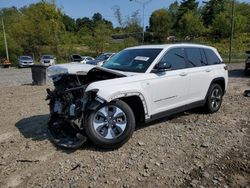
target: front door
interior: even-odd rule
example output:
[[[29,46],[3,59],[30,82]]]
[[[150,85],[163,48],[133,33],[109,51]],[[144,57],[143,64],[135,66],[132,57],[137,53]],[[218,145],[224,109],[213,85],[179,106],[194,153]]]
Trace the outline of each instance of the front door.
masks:
[[[184,50],[183,48],[174,48],[169,50],[168,50],[161,60],[160,60],[159,64],[164,63],[162,64],[168,65],[169,69],[162,72],[156,73],[150,73],[154,75],[153,79],[149,81],[149,86],[148,88],[150,93],[153,100],[151,101],[153,109],[153,114],[155,114],[179,107],[187,104],[186,100],[188,92],[189,80],[189,76],[187,73],[186,68],[187,66],[185,61]]]

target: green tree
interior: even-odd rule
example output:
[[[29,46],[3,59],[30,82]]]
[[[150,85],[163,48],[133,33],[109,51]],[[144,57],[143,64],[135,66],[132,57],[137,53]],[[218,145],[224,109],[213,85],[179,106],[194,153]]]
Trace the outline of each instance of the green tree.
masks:
[[[9,56],[10,60],[13,65],[17,65],[17,57],[21,55],[23,52],[23,50],[21,46],[15,41],[17,40],[15,40],[7,34],[6,39],[7,37],[8,48]],[[3,36],[1,33],[0,38],[0,55],[1,53],[0,59],[5,58],[6,58],[6,54],[4,42]]]
[[[93,36],[90,37],[88,43],[88,45],[90,49],[95,51],[96,55],[97,54],[104,52],[109,46],[111,39],[111,34],[112,30],[104,23],[99,23],[94,30]]]
[[[185,13],[187,13],[189,11],[197,11],[198,6],[198,2],[195,0],[182,0],[182,3],[181,1],[179,9],[178,11],[178,15],[180,19]]]
[[[237,3],[236,6],[236,14],[239,14],[245,17],[246,19],[247,17],[247,21],[246,26],[244,32],[250,33],[250,3],[246,3],[242,2],[244,3]]]
[[[227,11],[223,12],[220,13],[220,14],[216,16],[212,24],[212,32],[216,35],[221,37],[222,38],[226,38],[230,36],[231,32],[231,16],[229,12]],[[244,16],[237,14],[239,15],[235,15],[234,28],[234,34],[236,35],[244,31],[247,25],[247,18]]]
[[[211,25],[213,21],[216,16],[217,15],[224,11],[225,9],[225,4],[226,0],[212,0],[204,2],[205,4],[205,5],[202,9],[202,15],[203,21],[205,26],[207,26]]]
[[[204,28],[202,20],[199,17],[199,15],[193,11],[189,11],[185,13],[179,21],[179,27],[182,35],[185,36],[194,36],[196,37],[200,35],[204,32],[205,28]]]
[[[178,32],[176,33],[182,34],[184,33],[183,28],[185,28],[181,25],[183,25],[183,23],[186,23],[187,19],[182,17],[186,14],[186,18],[188,16],[193,16],[190,13],[190,11],[197,15],[198,11],[198,2],[195,0],[182,0],[179,7],[176,18],[177,18],[173,28]],[[179,22],[184,22],[182,23]],[[189,21],[191,21],[190,19]]]
[[[86,34],[89,34],[89,36],[94,29],[94,24],[93,22],[90,18],[86,17],[82,17],[84,18],[80,18],[76,19],[76,24],[77,30],[78,32],[84,29],[84,31],[87,31]]]
[[[174,1],[176,2],[170,4],[168,10],[172,17],[173,26],[175,26],[177,21],[178,13],[179,9],[179,5],[178,1]]]
[[[16,64],[17,62],[17,56],[21,55],[23,52],[23,50],[21,46],[16,39],[15,36],[12,35],[13,31],[13,25],[11,24],[18,22],[19,20],[20,13],[16,7],[13,7],[9,8],[5,8],[1,9],[0,14],[0,15],[4,22],[5,28],[9,54],[10,62],[11,60],[12,64]],[[2,32],[2,25],[0,28],[1,35],[0,33],[0,55],[1,53],[0,59],[6,57],[5,46],[5,45]],[[14,32],[17,33],[17,31]]]
[[[125,26],[124,30],[126,34],[127,33],[131,36],[132,36],[138,40],[141,40],[142,32],[142,27],[140,25],[141,19],[140,21],[139,12],[138,10],[134,12],[133,12],[131,16],[126,18],[128,19],[125,22]]]
[[[94,13],[94,15],[92,17],[93,22],[95,23],[103,21],[103,19],[102,15],[98,12],[96,13]]]
[[[18,22],[12,23],[12,29],[9,31],[11,36],[16,39],[16,40],[22,47],[25,53],[33,53],[39,55],[44,46],[51,46],[51,51],[56,54],[58,53],[58,46],[60,43],[61,38],[65,31],[65,29],[62,20],[62,15],[55,5],[56,4],[52,4],[45,2],[41,2],[39,3],[30,5],[29,7],[25,7],[20,9],[21,14],[18,18]]]
[[[76,23],[74,19],[65,14],[62,15],[62,20],[65,28],[67,32],[68,31],[71,32],[75,32],[77,28]]]
[[[154,34],[155,38],[158,42],[163,42],[165,38],[169,35],[169,32],[172,26],[171,14],[165,9],[160,9],[153,12],[150,18],[150,32],[151,30]]]

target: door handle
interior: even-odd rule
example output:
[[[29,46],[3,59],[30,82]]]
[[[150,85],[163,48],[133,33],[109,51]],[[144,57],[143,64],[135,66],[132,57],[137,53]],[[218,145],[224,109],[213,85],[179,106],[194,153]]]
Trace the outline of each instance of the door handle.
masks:
[[[187,73],[183,72],[178,75],[182,76],[187,76]]]
[[[204,71],[208,72],[211,72],[211,69],[207,69]]]

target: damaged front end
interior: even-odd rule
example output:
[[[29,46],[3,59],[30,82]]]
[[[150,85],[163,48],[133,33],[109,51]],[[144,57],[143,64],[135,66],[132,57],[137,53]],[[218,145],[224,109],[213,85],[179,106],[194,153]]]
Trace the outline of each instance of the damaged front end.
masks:
[[[112,72],[97,68],[92,67],[88,72],[81,71],[81,70],[75,73],[62,73],[49,76],[53,79],[54,86],[54,90],[47,89],[47,96],[46,100],[49,100],[50,114],[50,119],[48,123],[48,133],[50,138],[52,142],[58,146],[65,148],[69,148],[73,149],[80,148],[87,139],[84,128],[85,127],[86,119],[89,113],[99,107],[105,101],[96,95],[97,91],[95,90],[85,92],[88,85],[94,82],[102,80],[124,77],[124,75],[117,73]],[[60,65],[51,68],[55,70],[60,69]]]

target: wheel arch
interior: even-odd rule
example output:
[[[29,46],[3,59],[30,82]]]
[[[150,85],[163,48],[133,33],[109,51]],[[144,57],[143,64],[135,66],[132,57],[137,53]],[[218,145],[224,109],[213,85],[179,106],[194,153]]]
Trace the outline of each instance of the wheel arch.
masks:
[[[147,110],[143,103],[143,102],[140,96],[138,95],[132,95],[130,96],[129,96],[118,98],[118,100],[122,100],[124,102],[129,105],[129,106],[132,110],[134,114],[136,122],[137,123],[144,123],[145,121],[145,114],[146,116],[145,110],[147,113]]]
[[[214,78],[211,82],[207,92],[208,92],[210,87],[211,87],[212,84],[217,84],[221,86],[223,93],[224,96],[226,89],[226,83],[225,78],[221,77],[216,77],[218,78]]]
[[[135,117],[136,123],[144,123],[147,118],[149,117],[148,113],[148,109],[145,98],[140,92],[130,92],[121,94],[121,93],[117,95],[113,95],[112,98],[107,99],[103,98],[99,95],[98,96],[98,91],[91,91],[92,95],[95,96],[93,101],[89,103],[88,107],[87,105],[87,110],[94,110],[98,108],[101,105],[105,103],[108,103],[117,100],[121,100],[126,103],[130,107],[133,112]]]
[[[207,91],[204,101],[204,105],[206,103],[208,96],[209,91],[213,83],[214,84],[219,84],[221,87],[223,92],[223,96],[225,94],[226,90],[226,83],[225,78],[221,77],[216,77],[218,78],[214,78],[211,82],[207,90]]]

